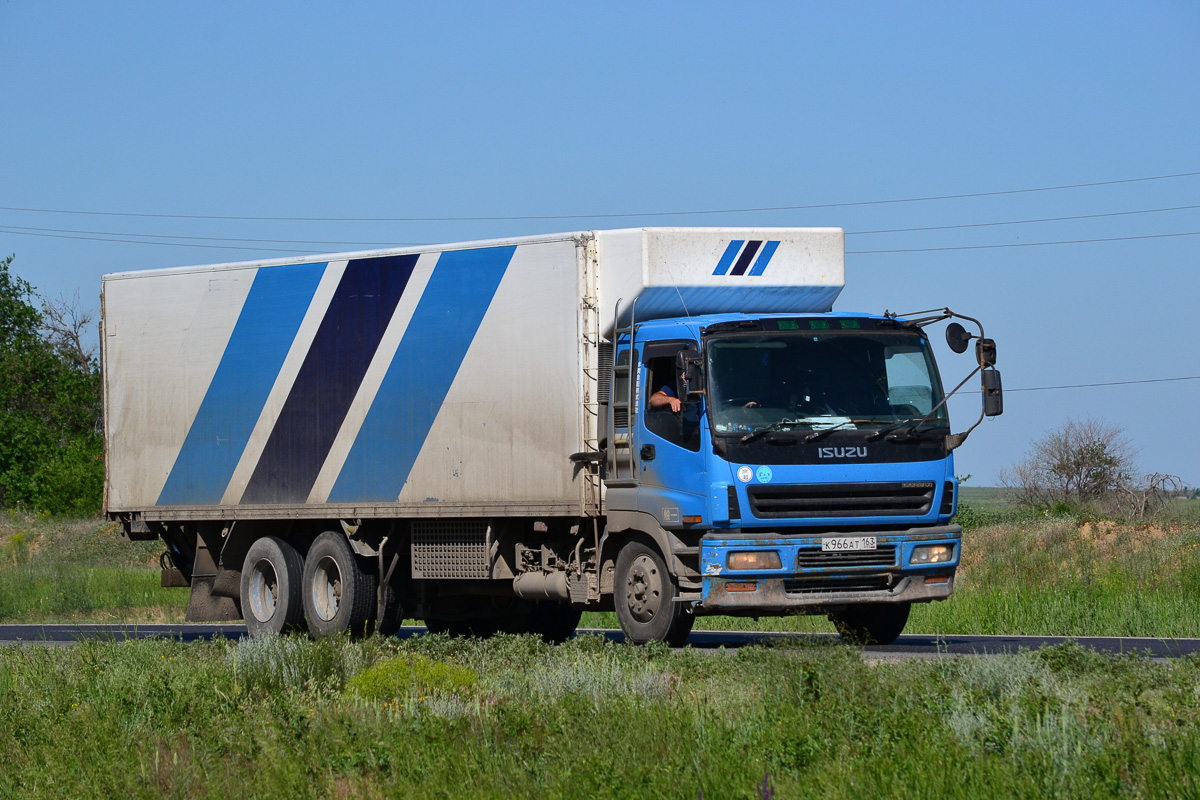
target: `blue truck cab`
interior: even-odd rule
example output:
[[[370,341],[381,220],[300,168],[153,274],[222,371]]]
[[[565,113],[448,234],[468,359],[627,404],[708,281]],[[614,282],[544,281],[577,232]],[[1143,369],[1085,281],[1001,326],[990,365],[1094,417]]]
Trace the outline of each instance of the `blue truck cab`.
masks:
[[[691,629],[685,614],[764,615],[827,613],[847,639],[884,643],[894,640],[904,627],[911,604],[945,599],[951,594],[961,551],[961,527],[953,523],[958,498],[952,451],[966,436],[951,434],[943,387],[923,321],[856,313],[784,314],[722,314],[646,321],[625,329],[615,341],[606,485],[610,530],[627,518],[644,528],[658,526],[673,557],[680,627]],[[946,338],[959,353],[971,336],[955,323]],[[993,347],[980,349],[980,371],[992,373]],[[997,375],[991,404],[987,411],[999,413]],[[619,617],[624,603],[617,586]]]

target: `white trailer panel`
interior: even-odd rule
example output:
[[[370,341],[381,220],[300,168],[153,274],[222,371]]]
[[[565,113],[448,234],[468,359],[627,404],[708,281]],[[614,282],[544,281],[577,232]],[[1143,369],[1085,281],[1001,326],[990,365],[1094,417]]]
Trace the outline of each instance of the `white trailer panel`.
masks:
[[[104,295],[109,512],[155,509],[147,518],[186,518],[221,509],[228,517],[261,516],[335,506],[340,513],[507,513],[583,514],[583,481],[574,477],[567,457],[584,447],[584,379],[581,328],[584,262],[573,236],[524,243],[423,253],[403,252],[342,256],[296,264],[265,264],[107,276]]]

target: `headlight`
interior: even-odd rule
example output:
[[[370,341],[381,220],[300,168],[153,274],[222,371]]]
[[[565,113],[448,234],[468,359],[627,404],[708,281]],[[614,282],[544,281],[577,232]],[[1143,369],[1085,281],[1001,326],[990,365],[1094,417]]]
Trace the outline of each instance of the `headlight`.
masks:
[[[914,548],[910,560],[910,564],[919,564],[948,562],[953,559],[955,550],[955,545],[938,545],[922,546]]]
[[[741,551],[730,553],[727,559],[727,568],[731,570],[776,570],[781,569],[781,562],[778,551]]]

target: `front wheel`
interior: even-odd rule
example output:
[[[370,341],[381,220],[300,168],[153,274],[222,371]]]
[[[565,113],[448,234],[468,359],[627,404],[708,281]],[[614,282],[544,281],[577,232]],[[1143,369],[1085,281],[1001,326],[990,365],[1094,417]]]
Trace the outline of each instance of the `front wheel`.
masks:
[[[617,558],[614,580],[614,605],[618,620],[627,640],[637,644],[643,644],[653,641],[667,642],[673,646],[681,646],[690,631],[693,618],[676,599],[678,591],[662,557],[654,547],[634,539],[623,546]]]
[[[829,615],[838,632],[847,643],[859,645],[875,644],[880,645],[891,644],[901,635],[909,617],[910,603],[894,603],[892,604],[867,604],[852,606],[842,611]]]
[[[315,636],[334,635],[349,631],[353,637],[365,636],[373,630],[376,601],[376,576],[361,568],[343,534],[327,532],[320,535],[312,545],[304,562],[303,581],[303,595],[304,609],[310,632]]]

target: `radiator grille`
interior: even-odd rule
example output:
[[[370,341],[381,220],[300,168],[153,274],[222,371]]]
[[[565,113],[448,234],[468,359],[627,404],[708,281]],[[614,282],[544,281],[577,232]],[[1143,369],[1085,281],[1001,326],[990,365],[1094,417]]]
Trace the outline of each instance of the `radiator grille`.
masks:
[[[861,575],[844,578],[816,577],[800,577],[787,579],[782,583],[786,594],[802,594],[862,592],[884,591],[889,588],[890,576],[886,574],[877,575]]]
[[[896,564],[896,549],[894,545],[882,545],[873,551],[858,551],[824,552],[818,548],[802,549],[798,552],[797,569],[818,569],[823,570],[850,567],[890,567]]]
[[[490,577],[487,550],[487,523],[478,521],[418,521],[413,523],[411,540],[412,574],[413,578],[436,578],[485,579]]]
[[[922,515],[929,511],[933,500],[935,483],[931,482],[895,483],[865,483],[818,485],[761,485],[748,487],[747,491],[752,515],[759,518],[794,518]]]

